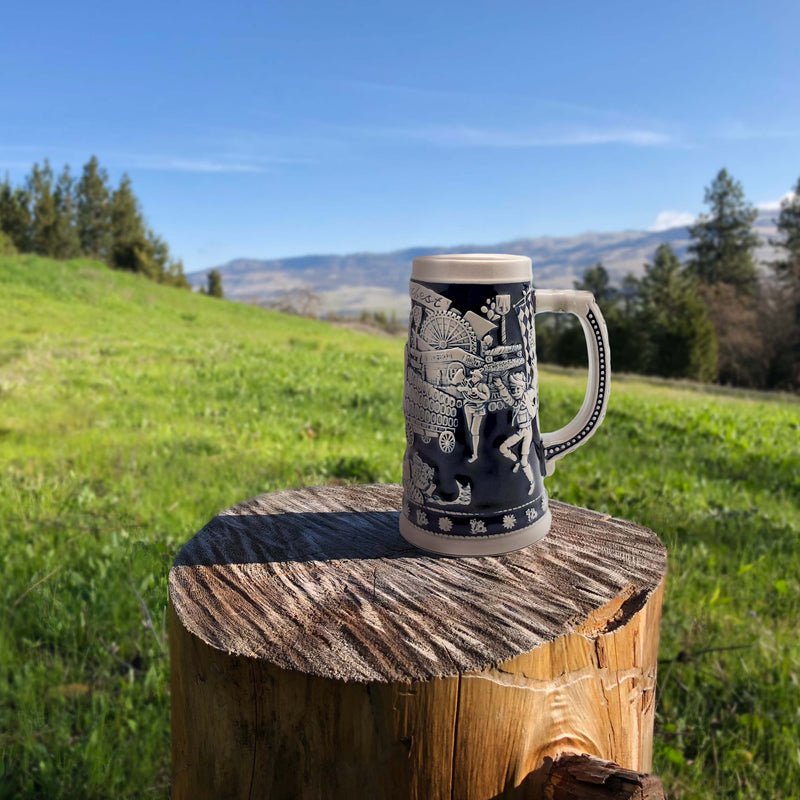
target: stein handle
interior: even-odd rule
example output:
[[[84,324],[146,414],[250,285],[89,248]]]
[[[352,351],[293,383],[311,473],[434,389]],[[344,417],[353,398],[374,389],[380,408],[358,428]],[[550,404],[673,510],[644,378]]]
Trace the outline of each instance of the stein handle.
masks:
[[[547,476],[555,472],[555,461],[577,448],[590,438],[603,420],[606,410],[610,385],[610,355],[607,329],[604,319],[592,293],[587,291],[567,290],[537,290],[535,292],[536,313],[548,312],[571,313],[579,318],[584,332],[588,351],[588,377],[586,393],[581,409],[571,421],[559,430],[541,435]]]

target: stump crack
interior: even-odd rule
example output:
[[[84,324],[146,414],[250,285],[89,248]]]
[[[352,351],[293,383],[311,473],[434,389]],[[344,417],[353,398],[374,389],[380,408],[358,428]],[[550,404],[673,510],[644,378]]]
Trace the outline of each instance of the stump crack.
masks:
[[[250,664],[250,671],[253,695],[254,715],[254,723],[253,740],[252,744],[253,750],[249,787],[247,797],[253,800],[253,793],[256,770],[256,765],[258,749],[259,716],[258,695],[258,690],[254,665]]]
[[[455,793],[455,780],[454,780],[456,765],[456,759],[458,748],[458,739],[459,715],[461,700],[461,681],[463,676],[459,675],[457,679],[456,702],[453,737],[453,750],[451,762],[450,781],[450,796],[451,800],[455,800],[454,791]]]
[[[550,693],[555,689],[563,689],[586,680],[598,680],[602,687],[604,694],[608,690],[618,688],[623,682],[640,680],[644,682],[655,681],[652,677],[644,673],[637,667],[615,671],[610,670],[606,667],[598,667],[588,665],[578,670],[566,671],[557,676],[539,680],[524,673],[513,673],[495,668],[479,673],[467,673],[460,677],[467,679],[487,680],[500,686],[536,692]]]
[[[602,635],[610,633],[626,626],[631,620],[644,606],[650,596],[650,592],[635,585],[631,584],[620,591],[617,597],[602,607],[593,611],[579,624],[575,624],[572,630],[586,637],[594,639]],[[578,621],[574,618],[569,621],[574,623]]]

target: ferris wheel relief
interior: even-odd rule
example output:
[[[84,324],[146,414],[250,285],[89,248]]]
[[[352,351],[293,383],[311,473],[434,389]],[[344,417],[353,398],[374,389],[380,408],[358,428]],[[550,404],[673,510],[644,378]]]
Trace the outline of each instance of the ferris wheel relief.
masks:
[[[409,450],[418,437],[425,445],[434,441],[440,452],[437,463],[460,446],[466,463],[471,464],[491,456],[509,465],[509,472],[522,471],[530,485],[528,493],[533,494],[536,486],[530,460],[533,427],[538,411],[535,368],[532,325],[523,325],[522,308],[530,308],[530,294],[512,305],[511,294],[473,295],[466,303],[476,309],[462,312],[448,299],[428,287],[411,281],[412,308],[410,317],[404,402]],[[470,487],[465,476],[455,479],[458,495],[446,501],[438,489],[435,465],[426,464],[414,447],[414,455],[405,466],[404,482],[410,487],[415,501],[425,505],[462,505],[470,502]],[[486,419],[500,412],[508,419],[504,426],[490,426],[496,435],[502,427],[506,434],[490,442],[485,439]],[[459,437],[459,422],[463,419],[463,435]],[[484,294],[494,287],[486,285]]]

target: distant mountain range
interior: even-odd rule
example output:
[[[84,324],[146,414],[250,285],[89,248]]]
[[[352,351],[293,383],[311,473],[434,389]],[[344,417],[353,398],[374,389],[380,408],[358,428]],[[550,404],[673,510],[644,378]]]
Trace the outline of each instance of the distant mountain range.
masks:
[[[566,237],[543,237],[520,239],[493,245],[480,244],[449,247],[417,247],[386,253],[357,253],[346,255],[312,255],[275,260],[237,259],[216,267],[221,274],[226,297],[239,301],[269,306],[293,290],[309,290],[320,298],[322,312],[357,316],[362,310],[396,312],[400,318],[407,316],[409,307],[408,286],[412,259],[419,255],[475,252],[521,254],[532,258],[534,284],[541,288],[571,288],[587,268],[601,261],[609,272],[614,284],[619,285],[626,274],[642,275],[645,261],[651,261],[656,247],[663,242],[669,242],[680,257],[684,257],[689,241],[688,228],[677,227],[657,232],[635,231],[588,233]],[[767,242],[767,237],[775,235],[774,212],[760,212],[754,226],[763,241],[756,255],[763,264],[776,256]],[[187,275],[194,288],[205,284],[209,268]]]

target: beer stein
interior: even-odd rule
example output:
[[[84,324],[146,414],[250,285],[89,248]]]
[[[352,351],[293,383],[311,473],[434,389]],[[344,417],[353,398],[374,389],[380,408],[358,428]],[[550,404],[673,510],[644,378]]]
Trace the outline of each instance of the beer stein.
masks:
[[[401,536],[423,549],[449,555],[497,555],[530,545],[546,535],[552,522],[543,478],[553,473],[555,462],[587,441],[604,419],[609,390],[610,357],[605,322],[591,292],[572,290],[539,290],[532,287],[531,259],[522,256],[489,254],[453,254],[414,258],[410,285],[411,305],[405,363],[404,405],[407,445],[403,461],[403,501],[400,519]],[[534,319],[539,312],[567,312],[579,317],[585,334],[589,359],[588,383],[583,405],[569,424],[552,433],[540,433]]]

